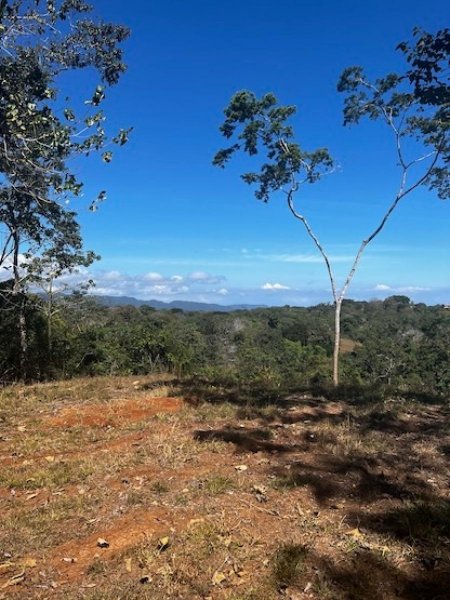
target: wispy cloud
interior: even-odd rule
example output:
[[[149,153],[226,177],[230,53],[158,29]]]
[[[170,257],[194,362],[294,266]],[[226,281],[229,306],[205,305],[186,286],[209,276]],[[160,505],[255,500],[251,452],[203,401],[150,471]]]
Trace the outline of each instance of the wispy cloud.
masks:
[[[375,291],[379,291],[393,293],[403,293],[422,292],[426,292],[431,291],[432,288],[428,287],[414,286],[413,285],[407,286],[392,286],[384,284],[377,284],[373,289]]]
[[[219,298],[228,294],[228,290],[222,286],[226,277],[209,273],[205,271],[196,271],[186,275],[176,274],[164,275],[157,272],[149,272],[136,275],[132,275],[115,270],[110,271],[90,269],[80,267],[73,272],[64,275],[59,279],[60,287],[74,288],[90,279],[94,280],[95,285],[91,293],[101,295],[124,296],[131,296],[141,299],[148,299],[157,298],[165,300],[170,300],[179,297],[186,299],[194,298],[201,294],[215,296]]]
[[[318,255],[302,254],[281,254],[279,255],[269,255],[268,258],[275,262],[293,263],[300,264],[312,264],[323,263],[323,257]],[[330,255],[329,258],[332,263],[338,263],[351,262],[355,258],[351,255]]]
[[[266,283],[261,286],[262,291],[263,290],[276,291],[290,290],[289,286],[284,285],[279,283]]]

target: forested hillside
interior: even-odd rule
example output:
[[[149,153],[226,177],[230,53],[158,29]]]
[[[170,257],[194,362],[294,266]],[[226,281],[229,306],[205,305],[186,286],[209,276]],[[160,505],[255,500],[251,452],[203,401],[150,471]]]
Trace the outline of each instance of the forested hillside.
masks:
[[[88,297],[68,296],[51,301],[36,297],[28,299],[26,315],[30,338],[26,367],[28,380],[44,380],[86,375],[138,375],[169,371],[179,376],[202,376],[209,379],[241,384],[260,384],[273,390],[322,384],[330,380],[333,337],[333,306],[324,304],[309,308],[294,307],[266,308],[229,312],[184,312],[179,309],[161,311],[145,306],[103,306]],[[450,311],[442,306],[430,306],[412,303],[406,296],[393,296],[385,300],[367,302],[345,301],[342,320],[343,384],[362,383],[392,386],[405,391],[444,393],[450,387]],[[19,347],[15,312],[2,307],[4,317],[0,325],[0,373],[2,382],[13,381],[18,375]]]

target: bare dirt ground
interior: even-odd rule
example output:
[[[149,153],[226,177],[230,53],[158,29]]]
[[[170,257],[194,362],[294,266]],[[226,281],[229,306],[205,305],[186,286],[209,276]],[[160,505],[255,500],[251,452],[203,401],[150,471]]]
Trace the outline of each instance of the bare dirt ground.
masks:
[[[143,599],[312,600],[450,600],[450,406],[427,399],[389,402],[328,401],[301,393],[273,401],[246,401],[211,386],[194,396],[166,376],[138,378],[98,378],[32,386],[14,386],[0,391],[0,598]]]

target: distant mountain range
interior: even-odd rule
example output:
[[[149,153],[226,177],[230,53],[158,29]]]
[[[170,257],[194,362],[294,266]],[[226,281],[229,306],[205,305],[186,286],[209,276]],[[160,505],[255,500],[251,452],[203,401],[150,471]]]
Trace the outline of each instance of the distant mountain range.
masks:
[[[231,312],[237,310],[250,310],[263,307],[262,305],[230,305],[226,306],[222,305],[187,301],[173,301],[168,303],[157,300],[142,300],[127,296],[89,295],[89,297],[93,299],[98,303],[104,306],[112,307],[119,306],[132,306],[137,307],[144,306],[148,306],[158,310],[180,309],[187,312],[191,311],[202,312]]]

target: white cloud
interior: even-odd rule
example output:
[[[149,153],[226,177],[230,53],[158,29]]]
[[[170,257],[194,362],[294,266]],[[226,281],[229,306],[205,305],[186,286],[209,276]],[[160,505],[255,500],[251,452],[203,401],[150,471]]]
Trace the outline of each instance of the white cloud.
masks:
[[[323,262],[323,257],[319,255],[303,254],[282,254],[280,255],[272,255],[271,260],[278,262],[292,263],[299,264],[317,264]],[[354,261],[354,257],[349,255],[331,255],[329,258],[332,263],[339,263]]]
[[[414,292],[431,291],[431,288],[427,287],[413,286],[404,286],[406,287],[402,287],[398,288],[398,291],[409,292]]]
[[[220,283],[226,279],[222,276],[212,275],[210,273],[201,271],[197,271],[192,273],[187,276],[187,279],[192,282],[203,284],[210,284],[212,285]]]
[[[377,284],[374,288],[375,291],[386,291],[391,290],[391,287],[389,285],[381,284]]]
[[[225,288],[221,288],[217,293],[222,296],[225,296],[229,294],[229,291]]]
[[[291,289],[287,286],[277,283],[271,284],[273,283],[266,283],[261,286],[261,289],[265,290],[276,291],[288,290]]]
[[[116,281],[121,279],[121,273],[118,271],[115,270],[104,273],[104,274],[103,278],[108,281]]]
[[[431,291],[432,288],[427,287],[415,286],[400,286],[394,287],[384,284],[379,284],[374,287],[374,291],[389,291],[395,293],[421,292]]]
[[[194,272],[189,275],[189,279],[193,281],[204,281],[209,279],[209,274],[205,272],[201,271],[196,271],[198,272]]]
[[[225,277],[200,271],[183,276],[179,274],[167,275],[156,272],[149,272],[142,274],[131,275],[117,271],[110,271],[94,270],[82,268],[75,273],[66,275],[60,279],[74,288],[78,283],[91,278],[97,285],[91,290],[91,294],[119,296],[129,296],[145,300],[149,300],[156,297],[165,301],[170,301],[177,297],[198,300],[198,294],[205,294],[209,303],[213,297],[219,298],[226,295],[228,290],[218,288],[217,284],[225,281]]]
[[[156,272],[150,272],[145,275],[144,274],[144,279],[148,281],[160,281],[163,279],[162,275]]]

